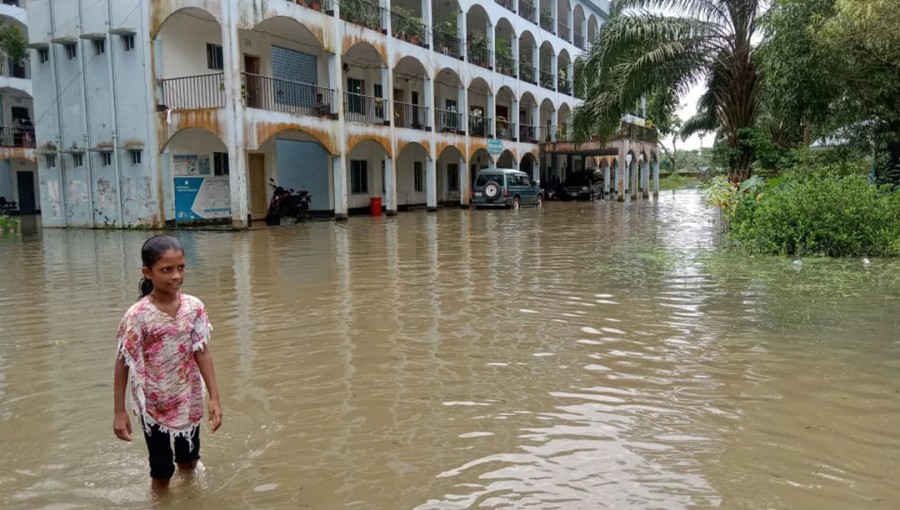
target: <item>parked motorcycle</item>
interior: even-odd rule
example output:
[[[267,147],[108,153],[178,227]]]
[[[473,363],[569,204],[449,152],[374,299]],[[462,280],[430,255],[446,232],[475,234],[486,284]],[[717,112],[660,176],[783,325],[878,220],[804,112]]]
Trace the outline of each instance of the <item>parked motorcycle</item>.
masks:
[[[291,218],[295,221],[301,221],[308,218],[311,199],[311,195],[305,190],[286,189],[276,184],[274,179],[269,179],[269,186],[274,189],[266,217],[266,224],[272,226],[281,224],[281,218]]]

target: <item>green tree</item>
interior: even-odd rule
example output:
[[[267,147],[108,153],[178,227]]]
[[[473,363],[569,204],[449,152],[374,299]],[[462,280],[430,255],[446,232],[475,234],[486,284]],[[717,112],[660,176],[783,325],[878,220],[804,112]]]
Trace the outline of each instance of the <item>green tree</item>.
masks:
[[[682,123],[681,118],[676,114],[680,105],[678,96],[670,89],[659,89],[651,94],[648,99],[646,105],[647,120],[657,129],[659,136],[659,147],[669,160],[669,168],[673,171],[678,168],[678,152],[677,143]],[[665,143],[671,138],[671,150]]]
[[[613,132],[621,117],[641,96],[658,89],[668,90],[679,96],[684,94],[694,85],[704,80],[710,88],[706,97],[711,107],[706,113],[714,113],[716,123],[728,145],[738,150],[730,164],[730,178],[742,181],[750,176],[753,156],[740,141],[738,133],[754,124],[760,87],[760,81],[752,40],[757,35],[761,1],[757,0],[615,0],[610,8],[611,16],[583,63],[575,86],[585,101],[575,112],[576,139],[583,140],[594,134],[604,137]]]
[[[26,55],[27,47],[27,39],[17,26],[12,24],[0,21],[0,51],[12,59],[16,61],[23,59]]]

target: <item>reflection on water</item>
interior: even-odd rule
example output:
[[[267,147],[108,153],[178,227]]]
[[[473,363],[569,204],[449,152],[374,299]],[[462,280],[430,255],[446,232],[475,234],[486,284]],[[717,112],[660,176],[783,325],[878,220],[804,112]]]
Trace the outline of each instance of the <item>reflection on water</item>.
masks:
[[[677,193],[646,203],[550,204],[542,210],[510,212],[452,210],[238,233],[181,232],[190,266],[186,288],[206,301],[215,326],[213,346],[227,418],[220,432],[203,440],[204,471],[192,479],[178,479],[165,502],[149,499],[144,444],[116,442],[110,429],[115,326],[137,291],[141,232],[39,230],[33,224],[22,238],[0,240],[0,505],[4,508],[146,507],[190,504],[190,508],[691,508],[895,508],[900,499],[900,343],[900,265],[893,261],[806,261],[801,270],[780,259],[751,259],[716,253],[717,226],[694,193]]]

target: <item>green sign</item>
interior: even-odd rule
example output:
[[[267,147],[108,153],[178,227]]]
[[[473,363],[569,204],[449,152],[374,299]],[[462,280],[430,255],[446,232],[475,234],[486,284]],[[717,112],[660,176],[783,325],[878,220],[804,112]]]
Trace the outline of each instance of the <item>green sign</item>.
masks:
[[[502,140],[496,139],[489,139],[487,146],[488,153],[493,154],[503,154],[504,148]]]

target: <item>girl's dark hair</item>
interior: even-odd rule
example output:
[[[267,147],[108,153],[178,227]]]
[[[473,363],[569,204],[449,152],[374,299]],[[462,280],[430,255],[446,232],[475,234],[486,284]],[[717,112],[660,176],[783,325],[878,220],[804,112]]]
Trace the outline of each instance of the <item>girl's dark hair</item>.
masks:
[[[166,251],[171,250],[185,252],[179,240],[169,235],[160,235],[149,238],[145,241],[141,250],[142,265],[150,270]],[[153,290],[153,285],[152,281],[146,278],[142,278],[139,283],[140,298],[142,298],[150,294]]]

